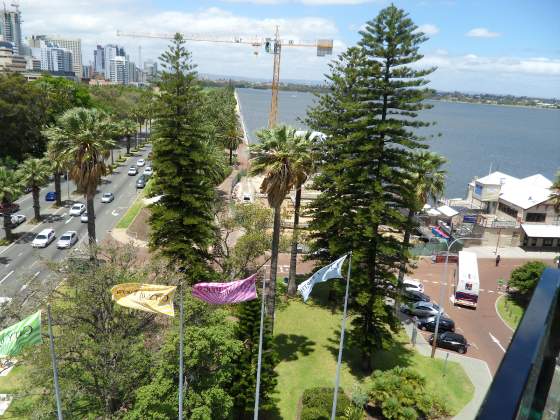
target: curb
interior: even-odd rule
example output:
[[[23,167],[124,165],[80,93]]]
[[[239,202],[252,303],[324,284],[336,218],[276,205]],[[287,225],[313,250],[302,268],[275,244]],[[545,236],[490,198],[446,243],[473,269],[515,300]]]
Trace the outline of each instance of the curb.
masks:
[[[513,332],[515,332],[515,328],[514,330],[503,318],[500,313],[498,309],[498,303],[499,299],[505,298],[506,295],[501,294],[496,300],[495,303],[495,310],[498,316],[503,323],[508,328]]]

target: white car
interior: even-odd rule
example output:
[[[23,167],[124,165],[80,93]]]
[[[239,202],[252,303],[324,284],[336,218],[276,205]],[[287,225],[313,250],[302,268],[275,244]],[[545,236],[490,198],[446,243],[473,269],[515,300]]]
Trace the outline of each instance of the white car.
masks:
[[[84,204],[80,203],[75,203],[71,208],[69,212],[70,215],[73,216],[79,216],[86,211],[86,207]]]
[[[87,211],[83,213],[80,217],[80,221],[83,223],[87,223],[88,221],[88,215]]]
[[[250,193],[246,192],[244,194],[243,192],[242,202],[245,203],[250,203],[252,202],[252,198]]]
[[[17,215],[12,215],[10,220],[11,222],[12,227],[15,227],[21,224],[26,221],[26,216],[22,214],[15,214]]]
[[[36,236],[32,242],[32,247],[37,248],[44,248],[48,246],[55,238],[56,237],[55,232],[53,229],[44,229]]]
[[[137,166],[139,167],[143,167],[145,164],[145,160],[143,159],[138,159],[137,162]]]
[[[57,242],[57,248],[61,249],[65,249],[69,248],[75,244],[78,240],[78,235],[76,231],[66,231],[60,238]]]
[[[130,166],[128,170],[128,175],[133,176],[137,175],[138,173],[137,167],[133,165],[134,166]]]
[[[143,174],[145,175],[152,176],[153,174],[153,169],[149,166],[148,166],[144,169]]]
[[[405,278],[403,281],[403,285],[405,290],[410,291],[418,291],[423,293],[424,292],[424,288],[423,284],[419,281],[413,279]]]
[[[103,194],[101,200],[102,203],[109,203],[113,201],[114,200],[114,196],[113,193],[109,192],[107,192]]]

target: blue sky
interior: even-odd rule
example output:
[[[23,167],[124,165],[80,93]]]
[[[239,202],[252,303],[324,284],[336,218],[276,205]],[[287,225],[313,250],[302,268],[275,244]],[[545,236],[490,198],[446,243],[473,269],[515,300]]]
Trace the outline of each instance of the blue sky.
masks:
[[[224,0],[179,1],[111,0],[22,0],[20,4],[24,21],[23,27],[24,35],[43,33],[80,37],[83,41],[83,59],[85,63],[92,60],[93,45],[117,42],[125,46],[132,59],[138,60],[138,45],[142,45],[142,59],[157,57],[166,46],[166,41],[115,37],[116,29],[132,32],[168,33],[177,31],[205,36],[229,37],[235,35],[247,37],[270,36],[277,24],[285,38],[294,39],[332,38],[335,42],[335,52],[339,53],[359,40],[359,28],[390,3],[381,0]],[[438,65],[438,70],[430,78],[435,89],[512,94],[560,98],[560,0],[487,0],[403,0],[392,2],[407,11],[414,22],[431,37],[421,50],[425,57],[421,65]],[[270,79],[272,58],[261,50],[256,56],[252,47],[191,43],[190,47],[200,72],[207,73]],[[311,50],[284,49],[280,76],[285,79],[322,80],[330,59],[314,57]]]

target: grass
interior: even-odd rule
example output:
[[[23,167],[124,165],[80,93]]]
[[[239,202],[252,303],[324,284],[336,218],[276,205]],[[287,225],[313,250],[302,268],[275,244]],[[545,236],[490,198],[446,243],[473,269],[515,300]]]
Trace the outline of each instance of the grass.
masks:
[[[496,303],[497,310],[499,314],[504,321],[508,326],[514,330],[516,329],[521,319],[524,312],[524,308],[518,304],[518,303],[504,295],[499,297]]]
[[[333,313],[324,307],[307,304],[294,299],[284,309],[277,312],[275,324],[275,338],[281,361],[277,367],[278,377],[277,394],[279,411],[281,418],[290,419],[296,418],[298,401],[305,389],[315,387],[332,387],[334,383],[341,317],[340,312]],[[395,336],[395,341],[390,348],[380,351],[374,357],[375,369],[385,370],[398,366],[409,366],[426,376],[427,381],[447,403],[452,415],[457,413],[473,398],[474,388],[461,366],[454,362],[448,362],[444,377],[444,361],[421,356],[409,346],[407,337],[403,331]],[[345,345],[341,375],[341,385],[348,394],[356,384],[366,390],[371,377],[362,375],[356,367],[359,363],[359,355]]]
[[[24,364],[20,364],[15,367],[5,376],[0,376],[0,394],[15,394],[27,391],[25,384],[24,378],[29,375],[30,367]],[[36,390],[31,390],[28,395],[14,398],[8,409],[0,418],[19,419],[24,419],[29,418],[25,415],[21,415],[22,412],[29,412],[29,410],[33,405],[35,400],[38,398]]]
[[[128,228],[143,207],[143,202],[144,194],[142,191],[137,198],[121,219],[117,224],[115,228],[121,228],[125,229]]]

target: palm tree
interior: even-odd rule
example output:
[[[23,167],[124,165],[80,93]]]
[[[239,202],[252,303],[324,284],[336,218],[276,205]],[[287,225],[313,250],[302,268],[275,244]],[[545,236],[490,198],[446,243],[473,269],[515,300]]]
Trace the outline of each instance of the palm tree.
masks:
[[[13,240],[13,236],[11,228],[11,215],[9,211],[13,204],[14,199],[21,191],[21,183],[15,171],[0,166],[0,202],[2,205],[3,217],[3,224],[5,232],[6,240],[10,242]]]
[[[556,175],[556,178],[553,184],[550,189],[551,191],[551,197],[553,200],[553,204],[556,212],[560,214],[560,171],[558,171]]]
[[[267,315],[271,321],[271,331],[274,323],[276,282],[281,220],[281,206],[287,194],[293,186],[295,182],[292,166],[292,147],[295,130],[285,126],[260,130],[256,135],[261,142],[250,147],[252,155],[250,171],[252,175],[261,175],[265,176],[260,188],[261,192],[267,194],[268,203],[274,210],[273,239],[272,240],[270,277],[266,295],[267,299]]]
[[[232,166],[233,164],[233,151],[236,150],[239,145],[242,141],[242,137],[240,135],[239,130],[236,124],[232,124],[226,132],[224,136],[224,144],[229,151],[229,165]]]
[[[128,118],[123,120],[120,124],[121,133],[126,137],[126,143],[127,155],[131,154],[130,153],[131,145],[131,138],[134,133],[136,133],[136,125],[134,121]]]
[[[109,169],[105,162],[110,153],[110,149],[114,146],[114,142],[111,138],[111,122],[106,114],[96,109],[74,108],[65,112],[57,121],[57,125],[44,131],[45,136],[51,141],[64,144],[63,160],[69,162],[69,169],[70,178],[75,181],[77,188],[85,195],[88,217],[88,232],[91,256],[96,257],[94,248],[96,243],[94,197],[102,176],[108,173]]]
[[[439,196],[443,193],[445,186],[446,171],[441,168],[447,160],[438,154],[431,152],[422,151],[410,156],[411,167],[407,181],[410,193],[405,199],[407,203],[408,215],[403,241],[403,249],[399,266],[398,287],[402,285],[406,269],[404,261],[405,259],[405,252],[410,242],[410,237],[414,224],[413,222],[415,214],[418,213],[429,200],[436,201]]]
[[[35,221],[40,221],[40,206],[39,195],[41,187],[48,182],[49,176],[52,170],[52,167],[46,158],[41,159],[37,158],[29,158],[20,165],[16,173],[20,180],[20,182],[24,187],[28,187],[32,189],[34,216]]]

